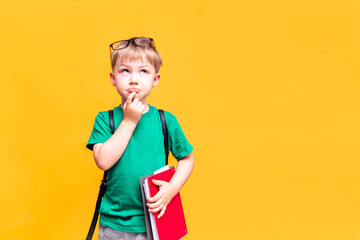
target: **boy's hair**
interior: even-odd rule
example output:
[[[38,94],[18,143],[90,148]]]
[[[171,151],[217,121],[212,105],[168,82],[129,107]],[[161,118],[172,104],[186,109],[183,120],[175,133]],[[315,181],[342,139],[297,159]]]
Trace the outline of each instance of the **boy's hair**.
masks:
[[[162,59],[160,55],[156,49],[155,46],[149,45],[145,47],[134,44],[134,42],[129,42],[128,46],[124,48],[117,50],[115,47],[115,50],[111,52],[111,66],[113,71],[118,59],[121,61],[131,61],[140,59],[142,60],[146,60],[151,64],[154,66],[156,74],[157,72],[158,74],[161,64],[162,66]]]

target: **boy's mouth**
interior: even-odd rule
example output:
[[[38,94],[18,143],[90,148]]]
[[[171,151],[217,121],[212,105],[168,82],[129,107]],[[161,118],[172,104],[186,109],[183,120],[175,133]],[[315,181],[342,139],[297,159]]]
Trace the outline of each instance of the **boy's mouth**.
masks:
[[[138,93],[140,92],[140,90],[136,88],[131,88],[127,90],[129,93],[135,92]]]

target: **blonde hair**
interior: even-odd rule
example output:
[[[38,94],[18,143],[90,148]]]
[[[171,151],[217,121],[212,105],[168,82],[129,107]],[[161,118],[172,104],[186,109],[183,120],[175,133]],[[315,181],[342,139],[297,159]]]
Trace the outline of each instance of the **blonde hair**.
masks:
[[[157,72],[158,74],[161,64],[162,66],[162,59],[160,55],[155,48],[156,47],[149,46],[151,45],[144,47],[135,45],[133,42],[130,42],[127,47],[117,50],[113,50],[110,57],[111,59],[111,66],[113,71],[118,59],[122,62],[127,61],[131,61],[138,60],[140,59],[144,61],[146,60],[151,64],[154,66],[156,74]]]

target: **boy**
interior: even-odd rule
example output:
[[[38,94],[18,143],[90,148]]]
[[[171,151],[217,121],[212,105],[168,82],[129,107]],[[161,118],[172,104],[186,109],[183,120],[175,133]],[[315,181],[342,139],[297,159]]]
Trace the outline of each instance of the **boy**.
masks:
[[[93,153],[96,164],[102,170],[108,170],[107,190],[103,198],[100,209],[99,232],[99,239],[146,239],[146,230],[139,178],[147,175],[162,167],[165,163],[164,142],[160,117],[157,109],[147,103],[147,97],[151,91],[159,82],[160,78],[159,69],[162,64],[162,59],[155,47],[153,39],[141,37],[116,42],[110,45],[112,71],[110,75],[111,84],[116,88],[122,100],[121,105],[114,108],[115,133],[111,134],[109,126],[109,116],[107,111],[99,112],[95,120],[94,127],[89,140],[87,146]],[[193,169],[194,159],[192,152],[193,148],[186,139],[175,117],[171,114],[164,111],[169,134],[169,149],[178,162],[175,174],[169,183],[156,180],[152,182],[160,187],[160,191],[153,197],[148,199],[149,212],[159,212],[159,218],[166,213],[166,207],[174,196],[178,193],[189,177]]]

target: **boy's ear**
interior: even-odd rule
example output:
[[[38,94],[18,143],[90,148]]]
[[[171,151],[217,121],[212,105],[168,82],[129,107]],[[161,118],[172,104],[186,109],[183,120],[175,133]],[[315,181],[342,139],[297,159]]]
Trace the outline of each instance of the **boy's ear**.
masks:
[[[153,85],[153,87],[156,87],[158,85],[160,78],[160,73],[157,73],[154,78]]]
[[[115,78],[113,72],[110,72],[110,77],[111,83],[114,87],[116,84]]]

